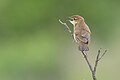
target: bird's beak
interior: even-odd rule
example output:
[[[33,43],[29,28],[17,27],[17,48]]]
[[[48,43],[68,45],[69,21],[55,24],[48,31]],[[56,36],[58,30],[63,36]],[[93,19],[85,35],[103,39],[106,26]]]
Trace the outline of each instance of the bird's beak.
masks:
[[[74,27],[77,22],[70,17],[68,17],[68,21],[74,25]]]
[[[71,17],[69,17],[65,20],[68,21],[72,21]]]

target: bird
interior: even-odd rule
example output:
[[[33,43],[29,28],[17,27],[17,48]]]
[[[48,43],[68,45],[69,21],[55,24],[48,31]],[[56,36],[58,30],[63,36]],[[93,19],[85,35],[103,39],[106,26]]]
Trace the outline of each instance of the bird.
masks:
[[[78,44],[78,48],[81,52],[85,51],[89,51],[89,47],[88,46],[90,42],[91,31],[90,30],[88,26],[85,22],[84,18],[82,16],[76,15],[72,15],[74,16],[69,17],[69,20],[72,25],[73,25],[73,35],[74,41]]]

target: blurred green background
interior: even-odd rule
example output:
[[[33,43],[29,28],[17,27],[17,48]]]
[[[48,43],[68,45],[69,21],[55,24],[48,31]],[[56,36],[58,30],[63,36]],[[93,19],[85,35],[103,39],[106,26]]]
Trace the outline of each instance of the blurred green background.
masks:
[[[58,20],[60,19],[63,21],[65,21],[67,17],[74,15],[80,15],[84,17],[86,22],[91,29],[92,35],[90,47],[90,51],[88,54],[92,64],[94,60],[98,49],[102,48],[103,52],[106,48],[108,51],[107,53],[101,61],[98,66],[97,72],[97,76],[98,80],[119,80],[120,78],[119,76],[120,72],[119,67],[120,69],[120,57],[119,59],[120,53],[120,25],[120,0],[49,0],[0,0],[0,80],[92,80],[90,71],[85,62],[80,52],[78,51],[77,46],[73,41],[70,35],[62,24],[60,24]],[[71,29],[73,28],[71,24],[67,22]]]

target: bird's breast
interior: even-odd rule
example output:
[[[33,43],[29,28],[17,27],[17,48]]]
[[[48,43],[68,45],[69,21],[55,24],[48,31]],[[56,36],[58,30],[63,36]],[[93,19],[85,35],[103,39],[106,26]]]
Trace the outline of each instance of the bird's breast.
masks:
[[[78,26],[77,26],[75,27],[74,28],[74,33],[76,34],[80,34],[82,29]]]
[[[77,38],[80,34],[81,32],[80,27],[74,27],[74,29],[73,36],[75,41],[77,42]]]

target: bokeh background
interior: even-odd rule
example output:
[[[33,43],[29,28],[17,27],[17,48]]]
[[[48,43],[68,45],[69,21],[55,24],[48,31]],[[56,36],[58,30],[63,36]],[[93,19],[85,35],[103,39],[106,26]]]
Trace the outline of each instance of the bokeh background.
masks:
[[[90,28],[92,33],[90,48],[88,55],[91,62],[94,66],[95,55],[96,56],[98,49],[102,48],[102,53],[107,48],[108,52],[100,62],[98,66],[97,72],[97,76],[98,80],[120,80],[120,57],[119,59],[120,53],[120,1],[118,0],[49,0],[0,0],[0,80],[92,80],[91,74],[88,67],[85,62],[81,54],[78,50],[77,45],[73,41],[73,40],[68,32],[62,24],[60,24],[58,20],[60,19],[68,24],[71,29],[73,28],[71,24],[65,21],[67,17],[74,15],[80,15],[84,17],[86,22]]]

